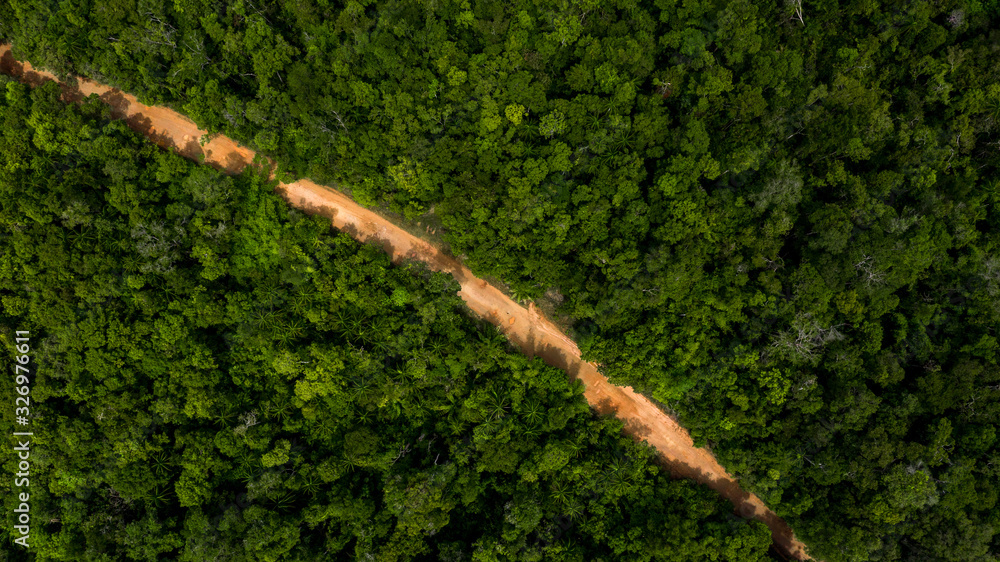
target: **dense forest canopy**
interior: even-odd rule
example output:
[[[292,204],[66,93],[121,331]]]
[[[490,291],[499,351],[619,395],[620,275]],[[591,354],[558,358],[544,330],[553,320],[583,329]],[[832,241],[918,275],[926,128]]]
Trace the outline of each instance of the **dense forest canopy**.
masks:
[[[502,278],[523,298],[558,289],[578,343],[614,381],[634,385],[665,404],[746,485],[786,519],[817,556],[829,560],[995,560],[1000,552],[1000,481],[998,326],[1000,307],[1000,64],[1000,3],[995,0],[770,2],[732,1],[351,1],[67,1],[56,4],[29,0],[0,2],[0,31],[20,56],[59,72],[83,74],[181,109],[211,131],[223,131],[275,157],[285,169],[320,181],[343,181],[358,200],[417,216],[431,211],[447,228],[446,240],[475,270]]]
[[[310,561],[348,557],[366,560],[764,560],[771,542],[766,526],[734,517],[731,505],[704,487],[672,479],[652,463],[652,451],[622,436],[620,422],[595,417],[565,374],[509,349],[503,335],[468,318],[453,278],[413,265],[395,267],[376,246],[362,245],[332,230],[326,220],[290,210],[258,173],[228,177],[155,148],[108,116],[106,106],[93,98],[80,107],[63,105],[53,83],[35,90],[0,78],[0,335],[12,356],[14,329],[32,332],[33,451],[31,559],[72,561]],[[0,484],[5,522],[16,505],[10,478]],[[27,560],[21,547],[4,546],[0,560]],[[15,473],[16,457],[4,455],[4,472]],[[13,404],[14,387],[4,384],[2,401]],[[13,411],[3,408],[3,421],[13,427]]]

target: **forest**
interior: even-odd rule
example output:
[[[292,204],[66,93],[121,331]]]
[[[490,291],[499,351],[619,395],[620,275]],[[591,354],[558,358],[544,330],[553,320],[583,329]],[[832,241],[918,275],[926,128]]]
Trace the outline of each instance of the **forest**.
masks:
[[[766,560],[771,538],[765,525],[736,518],[730,504],[702,486],[671,478],[654,464],[651,450],[622,435],[620,421],[595,416],[565,374],[510,349],[503,334],[468,317],[452,278],[414,264],[394,266],[382,251],[334,231],[327,220],[290,210],[259,171],[231,178],[156,148],[109,116],[105,105],[93,98],[81,107],[64,104],[54,83],[33,90],[0,78],[0,237],[0,335],[12,357],[15,329],[32,333],[35,461],[31,495],[34,520],[30,552],[13,546],[0,550],[0,560],[134,561],[310,561],[347,557],[370,560]],[[5,519],[15,506],[12,481],[4,478],[0,486]],[[13,403],[14,389],[5,384],[0,400]],[[13,412],[3,408],[3,421],[13,427]],[[4,469],[14,469],[15,457],[4,455]]]
[[[163,0],[2,0],[0,4],[0,39],[11,43],[16,56],[59,73],[88,76],[182,111],[210,131],[225,133],[276,159],[284,172],[344,186],[358,202],[441,223],[450,249],[478,273],[502,279],[518,299],[553,299],[583,351],[616,383],[632,385],[657,400],[790,525],[819,560],[993,560],[1000,558],[1000,483],[998,324],[1000,305],[1000,3],[996,0],[855,0],[756,2],[745,0],[476,1]],[[221,276],[240,266],[213,249],[202,266]],[[145,225],[150,248],[165,234]]]

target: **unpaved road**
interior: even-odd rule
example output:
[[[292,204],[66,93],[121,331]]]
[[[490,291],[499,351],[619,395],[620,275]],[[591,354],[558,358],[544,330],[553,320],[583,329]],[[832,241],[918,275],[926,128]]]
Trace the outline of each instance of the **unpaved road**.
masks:
[[[688,432],[643,396],[626,387],[615,386],[599,373],[595,365],[582,360],[578,346],[532,306],[524,308],[484,281],[476,277],[458,261],[378,215],[362,207],[342,193],[306,180],[279,185],[278,190],[293,206],[330,217],[334,226],[360,241],[379,244],[395,261],[414,259],[427,263],[432,269],[452,274],[461,285],[460,295],[475,313],[496,325],[527,355],[540,357],[549,365],[562,369],[585,385],[585,398],[597,412],[616,416],[625,423],[626,432],[638,440],[645,440],[659,452],[662,461],[675,477],[688,478],[707,485],[733,503],[737,514],[762,520],[770,528],[775,544],[784,555],[799,560],[808,560],[805,545],[796,540],[787,524],[765,506],[759,498],[744,491],[707,450],[695,447]],[[229,173],[237,173],[254,160],[254,152],[221,135],[216,135],[203,147],[198,141],[206,132],[199,129],[194,122],[173,110],[141,104],[132,95],[83,79],[78,79],[75,85],[62,84],[66,100],[78,101],[91,94],[96,94],[112,108],[112,114],[163,148],[172,148],[195,161],[203,154],[205,163]],[[30,64],[16,61],[11,55],[9,45],[0,45],[0,71],[33,86],[57,78],[49,73],[33,70]]]

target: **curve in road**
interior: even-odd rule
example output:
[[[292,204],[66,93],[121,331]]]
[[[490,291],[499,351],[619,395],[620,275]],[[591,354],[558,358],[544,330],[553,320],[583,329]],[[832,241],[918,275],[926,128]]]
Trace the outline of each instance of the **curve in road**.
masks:
[[[632,389],[611,384],[592,363],[584,361],[576,344],[531,305],[526,308],[513,301],[495,287],[480,279],[453,257],[358,204],[342,193],[305,179],[277,185],[281,194],[292,206],[329,217],[334,226],[360,241],[380,245],[394,261],[419,260],[435,270],[452,274],[461,285],[460,295],[474,313],[496,325],[527,355],[540,357],[550,365],[563,370],[584,384],[586,401],[599,413],[614,415],[624,423],[626,432],[637,440],[647,442],[658,451],[662,462],[675,477],[692,479],[709,487],[732,502],[738,515],[763,521],[770,528],[776,548],[784,555],[797,560],[809,560],[805,545],[796,539],[788,525],[754,495],[746,493],[706,449],[695,447],[688,432],[649,400]],[[133,96],[116,89],[82,78],[65,81],[13,58],[9,45],[0,45],[0,71],[30,85],[36,86],[50,80],[61,84],[65,101],[80,101],[93,93],[110,106],[113,117],[124,119],[130,127],[163,148],[172,149],[191,159],[204,162],[226,173],[237,174],[254,161],[255,152],[222,135],[214,135],[204,146],[198,141],[207,133],[186,117],[168,108],[144,105]]]

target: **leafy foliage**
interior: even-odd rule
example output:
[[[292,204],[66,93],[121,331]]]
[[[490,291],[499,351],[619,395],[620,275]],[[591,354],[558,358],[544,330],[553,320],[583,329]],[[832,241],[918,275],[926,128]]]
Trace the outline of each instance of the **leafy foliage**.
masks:
[[[37,560],[310,561],[329,558],[491,560],[764,560],[771,539],[765,526],[733,518],[730,506],[707,489],[670,478],[653,464],[652,451],[622,436],[620,422],[595,417],[566,375],[496,343],[491,331],[468,318],[453,278],[412,264],[396,268],[376,246],[364,246],[332,230],[326,220],[289,210],[260,174],[224,177],[145,143],[92,98],[79,107],[62,104],[52,83],[34,90],[2,79],[0,105],[0,336],[11,348],[15,330],[31,330],[34,353],[32,487],[32,552]],[[4,513],[12,514],[12,481],[0,485]],[[12,403],[10,384],[1,398]],[[4,457],[6,472],[17,459]]]
[[[1000,307],[998,240],[1000,97],[996,0],[771,2],[711,1],[354,2],[339,6],[305,0],[214,2],[67,2],[56,6],[38,2],[0,3],[0,32],[37,65],[92,76],[181,109],[211,131],[223,131],[275,156],[288,171],[350,185],[357,200],[416,216],[433,210],[452,249],[478,271],[505,280],[520,300],[556,290],[582,349],[616,382],[631,384],[669,406],[736,476],[777,510],[822,560],[994,560],[1000,551],[997,497],[997,318]],[[154,223],[138,223],[146,270],[169,268],[179,258],[152,239]],[[80,228],[71,243],[83,246],[102,233]],[[60,139],[42,130],[37,140],[59,153]],[[258,322],[283,335],[266,310],[259,310]],[[82,207],[64,206],[72,225]],[[128,176],[127,163],[108,168]],[[362,329],[364,318],[344,316]]]

